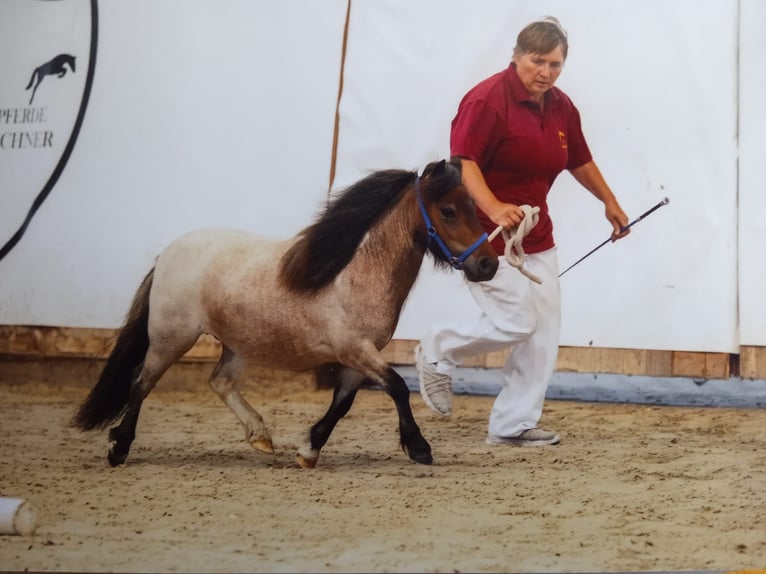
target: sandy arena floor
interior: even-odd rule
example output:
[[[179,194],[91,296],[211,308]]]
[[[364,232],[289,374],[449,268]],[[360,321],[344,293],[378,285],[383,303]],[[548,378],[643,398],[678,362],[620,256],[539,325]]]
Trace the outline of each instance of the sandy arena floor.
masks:
[[[82,434],[66,424],[87,389],[77,385],[51,385],[33,381],[20,385],[0,384],[0,495],[28,499],[38,513],[39,527],[35,536],[0,536],[0,570],[208,572],[415,572],[725,570],[766,567],[766,411],[550,402],[541,423],[563,435],[561,446],[542,448],[490,447],[483,442],[491,397],[457,396],[452,420],[433,417],[416,394],[411,396],[415,416],[435,452],[433,466],[416,465],[399,449],[394,405],[381,390],[362,390],[349,415],[338,425],[314,470],[301,470],[295,463],[296,444],[327,407],[331,393],[296,384],[259,390],[249,383],[243,392],[265,419],[275,440],[275,456],[251,450],[234,415],[203,385],[197,392],[157,389],[146,402],[128,465],[111,469],[106,463],[107,433]]]

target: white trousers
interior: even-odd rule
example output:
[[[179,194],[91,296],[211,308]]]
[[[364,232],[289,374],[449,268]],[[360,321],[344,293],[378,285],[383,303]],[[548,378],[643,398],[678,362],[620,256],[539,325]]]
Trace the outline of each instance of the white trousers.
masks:
[[[476,318],[460,324],[438,325],[427,333],[420,343],[426,361],[437,364],[437,372],[453,376],[455,367],[472,355],[513,348],[502,369],[503,386],[493,405],[490,415],[488,429],[491,434],[504,437],[513,437],[528,429],[536,427],[541,415],[546,391],[557,361],[561,316],[561,302],[558,269],[557,249],[553,248],[544,252],[526,256],[525,267],[541,279],[541,285],[533,282],[512,266],[501,255],[499,268],[492,280],[483,282],[466,282],[478,306]]]

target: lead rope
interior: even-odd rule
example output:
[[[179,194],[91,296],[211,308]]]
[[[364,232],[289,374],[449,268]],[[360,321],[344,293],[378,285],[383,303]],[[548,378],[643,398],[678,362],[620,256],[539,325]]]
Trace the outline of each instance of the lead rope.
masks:
[[[525,255],[522,244],[524,238],[538,222],[540,207],[532,207],[525,204],[520,206],[524,213],[524,217],[518,225],[508,229],[498,226],[488,237],[488,241],[492,242],[497,235],[501,233],[505,242],[504,254],[506,259],[511,266],[515,267],[524,275],[536,283],[541,284],[542,280],[524,267]]]

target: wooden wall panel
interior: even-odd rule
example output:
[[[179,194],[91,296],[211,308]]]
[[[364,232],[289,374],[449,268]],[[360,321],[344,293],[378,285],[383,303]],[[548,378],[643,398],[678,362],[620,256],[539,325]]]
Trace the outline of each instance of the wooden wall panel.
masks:
[[[745,346],[740,348],[739,363],[740,376],[749,379],[766,379],[766,347]]]
[[[681,376],[697,378],[714,379],[729,378],[729,366],[730,362],[728,353],[698,353],[673,351],[672,376]]]
[[[560,347],[557,367],[558,371],[658,376],[673,376],[712,379],[725,379],[732,375],[730,368],[732,356],[727,353],[716,353],[580,347]],[[106,357],[116,339],[116,331],[108,329],[72,328],[7,325],[0,325],[0,355],[45,358],[77,358]],[[740,377],[753,379],[766,378],[766,347],[743,347],[739,360]],[[413,365],[413,351],[417,340],[398,339],[390,342],[382,353],[391,364]],[[216,361],[220,353],[220,344],[213,336],[203,336],[184,357],[184,361]],[[502,365],[509,353],[505,351],[475,356],[463,366],[496,368]]]

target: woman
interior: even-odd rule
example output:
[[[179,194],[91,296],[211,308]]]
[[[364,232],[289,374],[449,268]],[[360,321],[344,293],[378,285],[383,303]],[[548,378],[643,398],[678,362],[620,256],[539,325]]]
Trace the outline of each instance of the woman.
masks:
[[[509,67],[477,84],[461,101],[451,129],[451,154],[462,159],[463,182],[477,204],[479,217],[488,233],[499,225],[508,228],[519,225],[524,217],[523,204],[539,208],[539,220],[521,244],[526,254],[525,268],[543,281],[538,285],[501,258],[501,266],[492,281],[467,284],[479,307],[475,319],[469,323],[442,327],[427,333],[415,350],[421,394],[429,408],[446,417],[452,414],[451,374],[470,355],[513,348],[502,369],[503,386],[490,413],[487,442],[493,444],[540,445],[558,444],[561,438],[555,433],[538,428],[547,386],[556,364],[560,329],[560,296],[557,255],[546,197],[557,175],[566,168],[579,183],[604,203],[606,217],[613,229],[613,241],[628,235],[628,219],[594,162],[581,129],[579,112],[568,97],[554,85],[564,66],[568,50],[567,35],[556,18],[548,17],[530,24],[519,33]],[[492,242],[499,254],[504,254],[504,241],[500,236]]]

